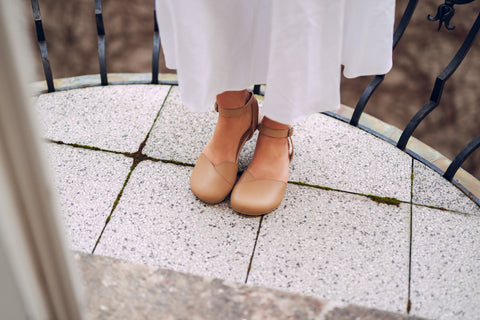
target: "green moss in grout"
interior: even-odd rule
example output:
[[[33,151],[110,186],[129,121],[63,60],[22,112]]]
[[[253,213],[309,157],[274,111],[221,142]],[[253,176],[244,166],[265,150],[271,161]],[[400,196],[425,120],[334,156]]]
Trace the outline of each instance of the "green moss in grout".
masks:
[[[131,165],[129,173],[128,173],[123,185],[113,204],[113,205],[108,217],[106,219],[103,229],[102,229],[98,238],[95,243],[94,247],[91,253],[93,254],[94,253],[99,242],[104,232],[106,227],[110,221],[111,217],[117,206],[123,194],[125,188],[127,184],[128,183],[133,171],[138,164],[140,162],[134,158],[132,165]]]
[[[184,166],[188,166],[193,167],[194,165],[194,164],[178,161],[172,159],[170,160],[161,159],[157,161],[161,161],[163,163],[167,163],[179,165]]]
[[[148,157],[140,152],[135,152],[137,153],[131,154],[131,155],[134,161],[134,164],[132,166],[132,170],[141,162],[147,159],[148,159]]]
[[[63,145],[72,147],[77,148],[85,149],[95,151],[99,151],[123,155],[129,157],[133,157],[133,154],[127,152],[123,152],[110,150],[104,149],[97,147],[75,143],[68,143],[63,141],[59,141],[50,139],[46,139],[47,142],[53,143],[59,145]]]
[[[401,202],[401,201],[395,198],[387,197],[382,197],[369,194],[370,195],[367,195],[368,198],[378,203],[383,203],[383,204],[399,206]]]
[[[324,190],[331,191],[337,191],[339,190],[328,187],[317,185],[310,184],[298,181],[289,181],[289,183],[302,186],[312,187]]]
[[[443,207],[439,207],[431,205],[422,205],[428,208],[439,210],[444,211],[449,211],[449,210]]]

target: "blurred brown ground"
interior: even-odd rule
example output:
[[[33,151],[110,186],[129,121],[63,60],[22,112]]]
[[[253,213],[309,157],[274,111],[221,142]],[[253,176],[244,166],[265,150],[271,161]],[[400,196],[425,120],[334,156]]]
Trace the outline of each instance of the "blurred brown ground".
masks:
[[[412,21],[394,53],[394,67],[367,105],[366,112],[403,130],[409,120],[429,98],[435,78],[448,63],[460,46],[480,10],[480,3],[476,1],[470,4],[454,6],[457,12],[451,23],[457,27],[451,32],[443,28],[437,33],[437,22],[428,22],[427,14],[435,15],[441,0],[420,0]],[[436,149],[451,159],[472,139],[480,133],[480,41],[478,37],[465,60],[445,86],[442,100],[438,109],[431,113],[416,130],[414,136]],[[93,0],[39,0],[54,78],[98,73],[97,40]],[[151,72],[153,33],[153,1],[127,0],[103,0],[103,7],[107,44],[107,69],[109,73],[130,72],[138,73]],[[371,77],[363,77],[355,79],[342,79],[342,103],[354,107]],[[477,150],[462,167],[480,179],[480,150]],[[35,42],[35,32],[30,3],[24,0],[30,24],[35,57],[40,62],[40,55]],[[397,23],[406,6],[408,0],[397,0]],[[42,80],[44,74],[38,62],[34,80]],[[161,57],[161,72],[175,72],[165,68]]]

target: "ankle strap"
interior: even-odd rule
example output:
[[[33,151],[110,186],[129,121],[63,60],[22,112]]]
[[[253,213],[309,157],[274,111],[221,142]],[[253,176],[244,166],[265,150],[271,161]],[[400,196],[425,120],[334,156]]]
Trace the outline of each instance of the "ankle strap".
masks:
[[[219,106],[217,102],[215,102],[215,111],[217,111],[218,112],[220,116],[229,118],[234,117],[238,117],[244,114],[248,111],[248,108],[252,103],[254,99],[254,95],[250,92],[250,97],[244,106],[238,108],[230,109],[224,108]]]
[[[275,138],[284,138],[291,137],[293,134],[293,127],[291,127],[287,129],[274,129],[267,127],[261,123],[260,123],[258,127],[259,132],[264,135],[267,136]]]
[[[258,127],[259,133],[266,136],[274,138],[288,138],[289,155],[288,155],[290,163],[292,159],[294,152],[293,142],[291,137],[293,134],[293,127],[289,127],[288,129],[274,129],[266,127],[263,123],[260,123]]]

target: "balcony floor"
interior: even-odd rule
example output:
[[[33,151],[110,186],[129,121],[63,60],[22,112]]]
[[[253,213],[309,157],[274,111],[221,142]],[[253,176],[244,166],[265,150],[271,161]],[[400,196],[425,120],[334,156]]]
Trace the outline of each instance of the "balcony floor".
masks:
[[[357,304],[368,307],[406,314],[408,299],[412,300],[410,315],[441,319],[475,319],[480,313],[480,207],[438,174],[386,142],[347,124],[322,114],[313,115],[295,126],[295,155],[290,167],[290,180],[284,200],[277,210],[263,217],[246,217],[231,211],[228,199],[216,205],[207,205],[198,200],[189,190],[189,177],[194,163],[213,130],[216,119],[215,112],[196,114],[189,112],[181,103],[177,87],[156,85],[127,85],[78,89],[41,95],[33,101],[40,120],[48,162],[59,199],[59,203],[72,249],[199,275],[290,291],[319,298]],[[256,135],[245,147],[240,158],[240,168],[245,169],[255,146]],[[386,204],[384,196],[399,200],[398,204]]]

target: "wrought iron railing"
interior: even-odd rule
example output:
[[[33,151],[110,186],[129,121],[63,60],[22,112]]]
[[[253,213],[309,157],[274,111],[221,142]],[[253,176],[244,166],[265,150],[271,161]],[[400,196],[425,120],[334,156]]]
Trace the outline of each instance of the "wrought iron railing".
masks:
[[[455,174],[463,163],[474,151],[480,147],[480,134],[467,144],[444,172],[417,154],[406,148],[407,144],[416,128],[427,115],[439,106],[443,91],[446,82],[457,69],[464,59],[472,45],[480,29],[480,11],[475,21],[463,43],[453,58],[436,79],[430,98],[408,123],[402,133],[399,139],[395,144],[399,148],[443,175],[444,178],[460,187],[463,191],[472,196],[468,191],[453,180]],[[456,27],[449,24],[455,13],[454,5],[459,4],[465,4],[473,2],[475,0],[446,0],[444,4],[439,5],[436,16],[428,15],[428,20],[433,21],[439,21],[438,30],[444,25],[446,29],[452,30]],[[365,90],[355,108],[354,114],[349,121],[350,125],[359,126],[359,120],[371,96],[384,79],[386,75],[376,75]],[[401,20],[394,33],[393,50],[394,50],[408,25],[417,5],[418,0],[410,0],[405,10]],[[474,196],[476,202],[480,205],[479,199]]]
[[[371,96],[385,79],[385,75],[376,75],[367,86],[360,98],[350,118],[331,112],[325,112],[325,114],[351,124],[397,146],[400,149],[431,168],[458,187],[480,206],[480,197],[478,193],[474,194],[460,183],[454,179],[456,173],[467,158],[480,147],[480,134],[468,143],[456,156],[446,170],[442,170],[413,150],[407,148],[407,144],[410,140],[414,131],[427,116],[439,106],[445,84],[462,62],[472,45],[480,29],[480,11],[473,25],[456,54],[436,79],[430,98],[408,123],[397,141],[385,136],[369,127],[360,124],[360,119]],[[142,76],[134,75],[130,77],[122,75],[116,77],[116,81],[109,81],[107,72],[106,51],[106,34],[103,21],[102,0],[94,0],[94,8],[97,30],[99,70],[100,82],[76,83],[62,86],[59,90],[67,90],[80,87],[116,84],[129,84],[133,83],[178,85],[176,80],[159,79],[159,61],[161,42],[156,17],[156,9],[153,10],[154,14],[153,47],[152,58],[151,77],[147,78]],[[49,59],[45,34],[43,28],[38,0],[31,0],[32,7],[38,43],[42,59],[42,63],[48,92],[52,92],[56,90]],[[450,23],[455,13],[454,6],[471,3],[476,0],[447,0],[439,5],[435,16],[428,15],[428,21],[438,21],[438,31],[444,26],[448,30],[452,30],[456,27]],[[394,34],[393,45],[394,50],[405,32],[417,7],[418,0],[409,0]],[[263,95],[264,91],[260,85],[255,85],[253,89],[254,93]]]

